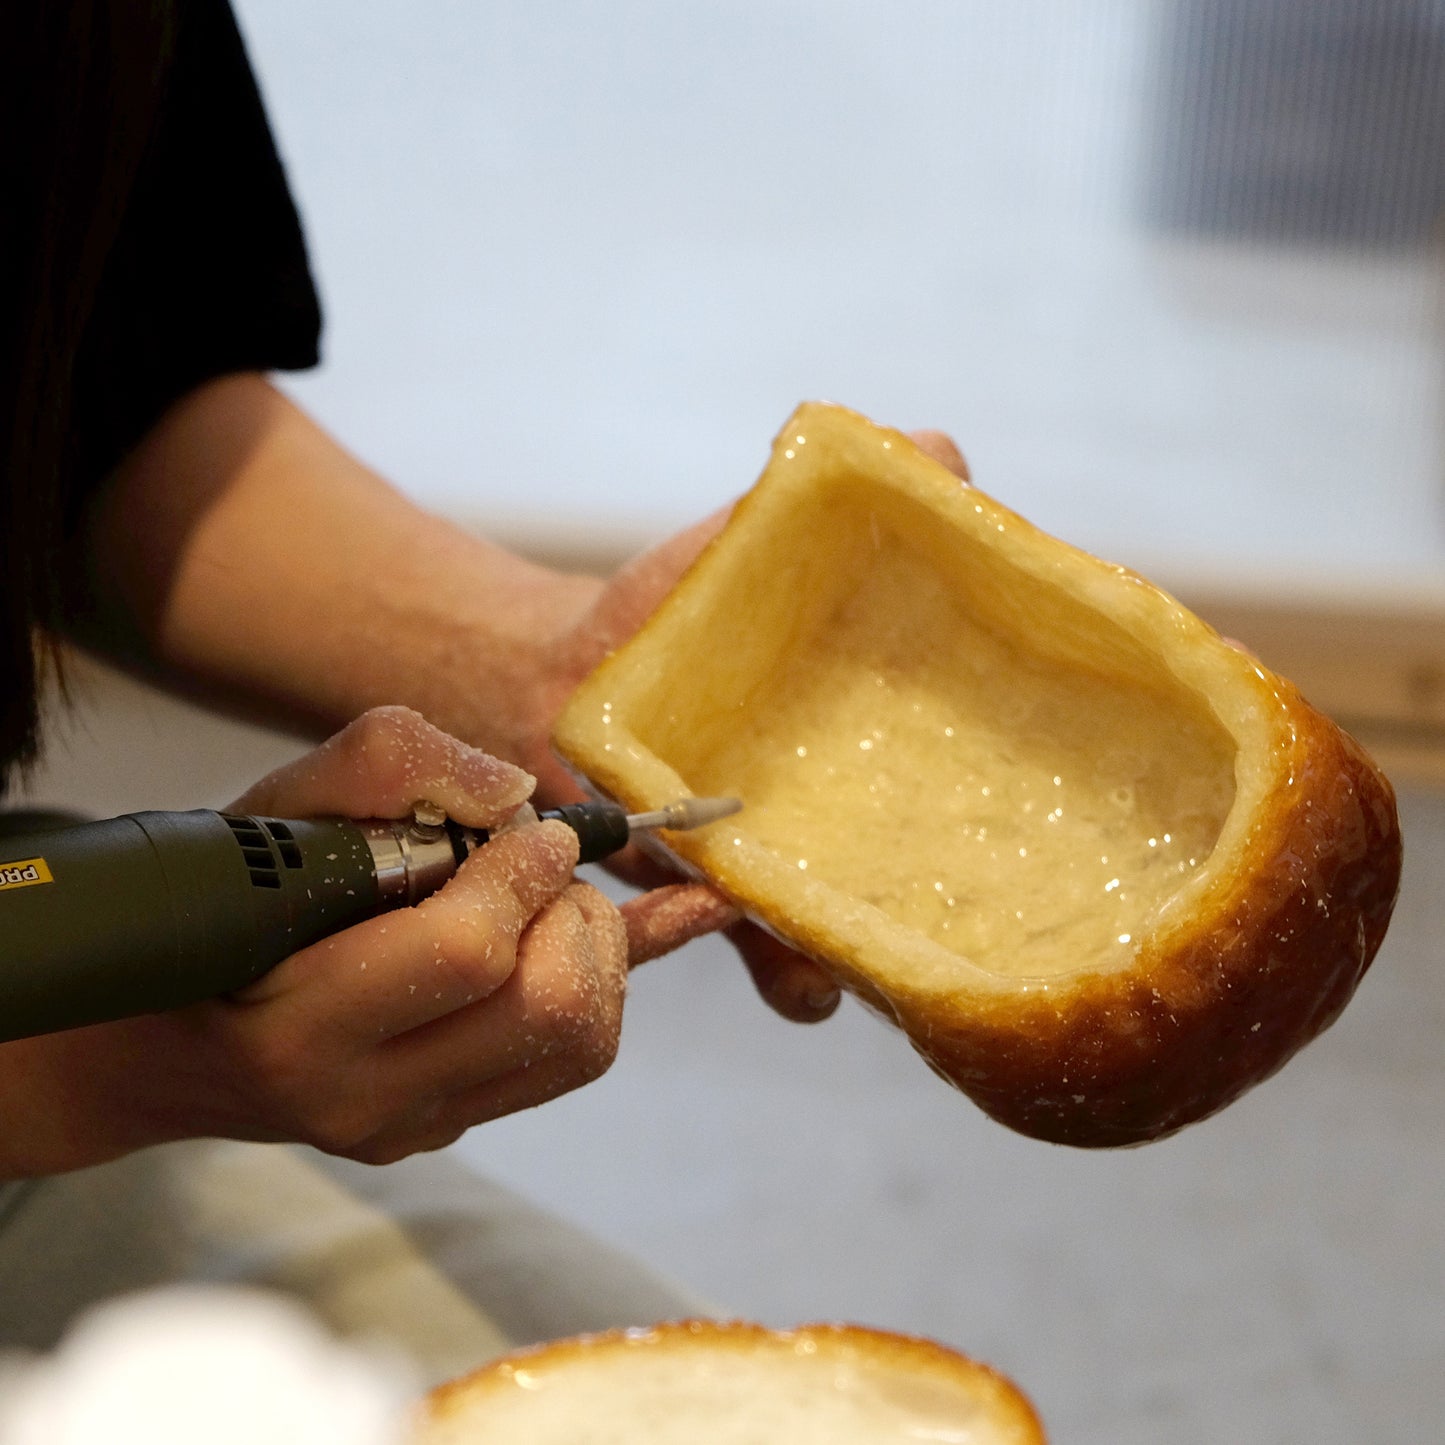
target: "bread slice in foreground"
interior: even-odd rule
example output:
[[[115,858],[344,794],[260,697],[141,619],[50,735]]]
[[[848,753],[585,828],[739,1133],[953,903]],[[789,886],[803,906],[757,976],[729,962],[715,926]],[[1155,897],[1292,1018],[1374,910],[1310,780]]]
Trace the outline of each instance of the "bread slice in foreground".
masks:
[[[580,686],[554,730],[557,752],[600,792],[642,810],[684,793],[740,795],[745,811],[699,832],[663,835],[667,850],[903,1029],[927,1062],[999,1120],[1029,1135],[1090,1147],[1156,1139],[1213,1112],[1271,1073],[1340,1013],[1382,940],[1396,894],[1402,850],[1391,787],[1361,749],[1282,681],[1145,580],[1048,537],[923,454],[907,437],[838,407],[808,404],[790,419],[757,486],[651,619]]]
[[[727,1445],[814,1445],[882,1445],[889,1441],[953,1441],[976,1445],[1045,1445],[1043,1430],[1027,1399],[1004,1377],[939,1344],[850,1326],[816,1325],[782,1333],[747,1324],[694,1321],[562,1341],[507,1357],[433,1393],[413,1445],[474,1445],[499,1440],[514,1445]]]

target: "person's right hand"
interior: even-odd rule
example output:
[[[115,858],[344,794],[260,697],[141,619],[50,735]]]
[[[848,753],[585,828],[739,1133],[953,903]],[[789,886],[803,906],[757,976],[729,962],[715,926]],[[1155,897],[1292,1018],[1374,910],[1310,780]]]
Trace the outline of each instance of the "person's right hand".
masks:
[[[239,994],[183,1009],[0,1045],[1,1178],[62,1172],[170,1139],[203,1136],[302,1142],[350,1158],[379,1164],[450,1143],[473,1124],[546,1101],[600,1075],[615,1057],[627,971],[626,929],[615,907],[593,888],[573,881],[578,840],[567,826],[553,822],[507,830],[474,853],[442,890],[414,908],[383,914],[300,951]],[[279,816],[403,817],[423,798],[466,826],[497,828],[532,792],[531,776],[448,737],[405,708],[369,712],[311,754],[269,776],[238,801],[239,810]]]

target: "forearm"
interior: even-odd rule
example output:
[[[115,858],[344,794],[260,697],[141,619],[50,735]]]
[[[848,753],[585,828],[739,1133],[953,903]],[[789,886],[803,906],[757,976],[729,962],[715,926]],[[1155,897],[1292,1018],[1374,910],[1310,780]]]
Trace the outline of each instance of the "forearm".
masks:
[[[57,1174],[104,1162],[145,1146],[208,1131],[204,1122],[185,1126],[178,1122],[192,1079],[173,1079],[174,1101],[170,1106],[142,1096],[137,1086],[147,1053],[162,1047],[169,1061],[179,1064],[179,1050],[146,1020],[85,1028],[0,1044],[0,1111],[7,1122],[0,1144],[0,1183]]]
[[[536,771],[546,766],[545,736],[549,718],[581,667],[568,642],[602,584],[536,566],[419,509],[355,459],[261,378],[246,375],[211,383],[181,401],[142,442],[91,508],[85,539],[91,599],[76,623],[80,636],[197,693],[314,734],[328,733],[371,706],[403,700],[457,736]]]

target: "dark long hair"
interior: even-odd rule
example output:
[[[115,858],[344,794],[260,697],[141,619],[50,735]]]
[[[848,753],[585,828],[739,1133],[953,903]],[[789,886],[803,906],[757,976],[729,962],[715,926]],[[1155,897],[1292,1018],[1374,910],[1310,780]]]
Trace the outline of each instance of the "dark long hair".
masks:
[[[66,486],[73,464],[72,393],[76,359],[109,253],[159,109],[181,0],[8,0],[0,6],[0,322],[0,793],[10,772],[34,759],[37,744],[39,680],[65,605]]]

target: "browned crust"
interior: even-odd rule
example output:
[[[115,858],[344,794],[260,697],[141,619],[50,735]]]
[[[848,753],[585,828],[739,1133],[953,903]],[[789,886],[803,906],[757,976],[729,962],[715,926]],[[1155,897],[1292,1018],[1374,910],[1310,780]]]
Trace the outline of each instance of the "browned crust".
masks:
[[[1141,940],[1128,967],[1017,981],[1018,987],[979,989],[962,978],[954,995],[882,985],[867,972],[867,961],[842,957],[815,923],[786,915],[779,901],[739,894],[751,914],[786,942],[824,963],[850,991],[903,1027],[924,1059],[998,1121],[1033,1137],[1085,1147],[1123,1146],[1156,1140],[1219,1110],[1275,1071],[1338,1016],[1373,959],[1386,930],[1398,888],[1402,845],[1391,784],[1354,740],[1305,702],[1291,684],[1248,663],[1249,682],[1274,720],[1267,744],[1253,738],[1288,781],[1258,808],[1249,842],[1229,876],[1217,878],[1190,926]],[[633,804],[625,769],[581,747],[572,758],[603,788]],[[682,834],[672,840],[680,859],[694,854],[693,840]],[[741,502],[734,519],[747,519],[755,493]],[[1219,638],[1195,619],[1199,640]],[[623,665],[621,653],[598,669]],[[1036,534],[1052,548],[1066,545]]]
[[[948,1376],[983,1398],[995,1420],[1015,1430],[1021,1445],[1047,1445],[1043,1426],[1030,1401],[1006,1375],[955,1350],[925,1338],[839,1323],[814,1323],[783,1332],[745,1321],[690,1320],[662,1323],[645,1330],[615,1330],[578,1336],[515,1351],[432,1391],[423,1403],[426,1416],[439,1421],[475,1408],[487,1394],[509,1388],[514,1371],[563,1368],[571,1361],[601,1353],[700,1348],[741,1354],[767,1348],[789,1356],[801,1345],[842,1354],[860,1354],[878,1366]]]
[[[1392,786],[1354,740],[1304,701],[1290,683],[1265,673],[1279,703],[1277,745],[1292,785],[1257,820],[1248,849],[1190,928],[1166,941],[1146,937],[1128,968],[1033,980],[1000,994],[961,988],[953,995],[882,988],[865,974],[832,957],[810,930],[764,906],[757,915],[780,938],[821,961],[851,993],[899,1025],[931,1068],[1002,1124],[1045,1141],[1092,1148],[1128,1146],[1158,1140],[1218,1111],[1276,1071],[1340,1015],[1382,943],[1398,891],[1403,847]]]
[[[1078,976],[992,1005],[972,996],[952,1007],[895,997],[892,1010],[928,1062],[999,1121],[1034,1137],[1090,1148],[1156,1140],[1219,1110],[1277,1070],[1340,1015],[1384,938],[1398,888],[1402,848],[1392,787],[1354,741],[1302,701],[1289,684],[1275,680],[1294,728],[1291,802],[1261,818],[1245,858],[1216,907],[1166,952],[1150,939],[1129,970]]]

